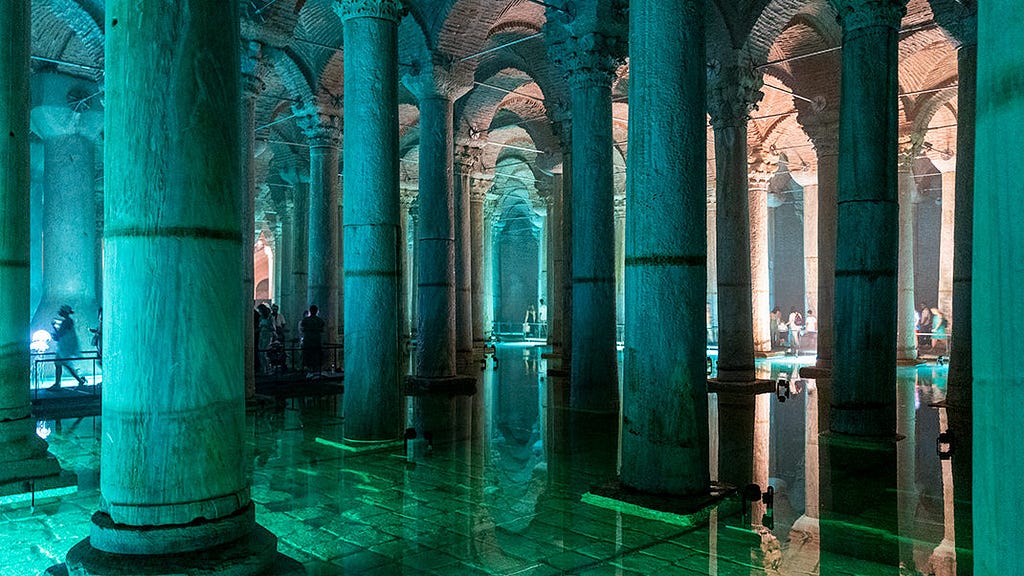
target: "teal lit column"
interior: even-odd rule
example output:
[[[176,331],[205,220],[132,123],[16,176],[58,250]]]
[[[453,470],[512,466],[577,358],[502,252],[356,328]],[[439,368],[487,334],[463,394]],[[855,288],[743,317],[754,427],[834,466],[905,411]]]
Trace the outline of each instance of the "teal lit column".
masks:
[[[897,310],[897,333],[896,356],[898,365],[915,365],[918,357],[915,316],[914,265],[916,217],[916,200],[917,192],[912,166],[919,149],[911,143],[903,142],[898,164],[898,212],[899,226],[897,291],[898,295]]]
[[[61,306],[67,304],[74,308],[78,341],[83,345],[89,342],[88,324],[94,322],[99,304],[97,289],[98,261],[96,183],[96,149],[103,127],[103,111],[95,109],[100,98],[87,98],[98,90],[94,82],[83,82],[57,73],[36,74],[33,79],[34,100],[39,104],[31,110],[31,129],[43,142],[44,168],[42,296],[31,319],[31,331],[52,330],[51,324]],[[84,99],[81,105],[73,108],[68,102]]]
[[[1020,438],[1020,407],[1024,399],[1024,372],[1021,368],[1024,346],[1019,324],[1007,321],[1007,311],[1018,310],[1024,299],[1024,229],[1020,222],[1020,199],[1024,197],[1019,161],[1024,135],[1017,127],[1024,125],[1024,53],[1020,48],[1024,19],[1019,3],[1007,0],[978,2],[975,157],[972,304],[970,320],[980,327],[972,335],[974,385],[970,396],[973,403],[973,498],[974,574],[1024,574],[1024,560],[1014,539],[1024,518],[1024,493],[1007,480],[1024,478],[1024,445]],[[954,310],[958,298],[954,285]]]
[[[974,336],[972,311],[973,291],[974,242],[976,163],[975,148],[978,89],[978,27],[976,2],[965,2],[957,20],[951,27],[959,44],[957,51],[958,74],[956,163],[952,309],[950,358],[946,401],[949,429],[956,441],[957,449],[952,461],[953,488],[955,499],[955,534],[958,575],[965,576],[972,574],[973,526],[972,474],[973,464],[973,425],[972,414],[974,378],[973,347]],[[979,293],[980,299],[985,299],[984,293]]]
[[[473,275],[473,237],[471,199],[474,180],[472,176],[473,172],[479,169],[479,159],[482,153],[482,148],[460,143],[457,147],[455,162],[454,197],[453,201],[454,215],[456,287],[456,350],[457,360],[461,365],[472,361],[474,352],[474,336],[472,279]]]
[[[759,91],[761,80],[757,72],[735,63],[726,63],[712,72],[708,106],[714,131],[716,173],[717,261],[719,329],[718,381],[732,383],[749,383],[755,381],[752,297],[752,280],[748,166],[747,125],[749,112],[762,95]]]
[[[402,4],[396,0],[358,1],[343,0],[334,5],[344,24],[346,133],[344,145],[345,195],[344,218],[345,322],[344,363],[346,376],[344,402],[345,438],[360,441],[384,441],[399,438],[403,414],[399,383],[399,259],[404,252],[404,239],[399,237],[398,75],[397,32]]]
[[[418,333],[415,375],[425,388],[430,388],[456,377],[456,300],[453,156],[453,102],[467,91],[471,83],[468,79],[456,79],[460,71],[450,70],[437,65],[428,64],[419,70],[418,74],[406,76],[404,82],[418,99],[420,116],[419,179],[419,218],[417,244],[418,272]]]
[[[614,40],[597,33],[589,33],[581,37],[570,37],[563,46],[563,65],[571,96],[572,196],[572,263],[571,406],[575,409],[613,413],[619,409],[618,372],[615,319],[616,315],[614,241],[614,205],[611,85],[618,64],[611,54]]]
[[[339,187],[339,160],[340,118],[332,115],[314,114],[305,126],[309,143],[310,163],[310,182],[308,228],[308,280],[307,305],[316,305],[319,310],[319,315],[326,323],[322,339],[325,344],[337,342],[338,328],[341,321],[338,317],[341,273],[340,268],[338,223]],[[325,364],[332,357],[329,353],[324,356]]]
[[[485,325],[485,236],[485,227],[484,204],[486,197],[486,183],[475,182],[469,192],[470,211],[471,271],[472,327],[473,349],[480,350],[484,347],[490,327]]]
[[[241,58],[242,83],[240,153],[240,162],[242,178],[239,190],[241,210],[242,236],[241,256],[242,268],[242,291],[240,304],[242,312],[245,361],[244,366],[245,377],[244,382],[246,398],[250,402],[255,396],[255,354],[256,344],[254,330],[254,248],[256,240],[255,223],[256,167],[256,147],[255,138],[256,118],[255,101],[266,86],[259,77],[260,55],[262,47],[259,42],[243,40]]]
[[[276,537],[255,524],[246,467],[241,300],[241,207],[239,202],[241,146],[238,2],[113,0],[106,3],[105,232],[105,339],[100,509],[92,518],[90,536],[69,551],[66,565],[71,575],[96,575],[133,574],[214,573],[260,575],[275,561]],[[166,310],[189,309],[187,314],[163,314],[158,321],[143,312],[157,305]]]
[[[309,182],[308,175],[294,169],[280,173],[282,180],[292,187],[289,193],[288,211],[285,216],[293,231],[293,238],[289,243],[290,251],[284,256],[290,260],[290,275],[281,280],[290,285],[290,297],[281,302],[281,309],[285,312],[286,328],[286,339],[290,346],[292,340],[300,336],[298,324],[308,306],[307,298],[308,282],[307,264],[308,258],[308,199],[309,195],[308,188]]]
[[[626,486],[649,492],[679,494],[705,493],[710,486],[707,388],[705,366],[706,337],[703,329],[706,304],[706,152],[704,3],[699,0],[632,0],[630,7],[631,30],[630,47],[634,96],[630,109],[629,189],[626,198],[625,296],[625,334],[621,480]]]
[[[48,454],[46,443],[35,434],[35,420],[31,415],[29,361],[29,311],[30,277],[29,256],[30,165],[29,124],[29,63],[30,5],[29,0],[13,0],[0,6],[0,59],[0,133],[5,135],[0,141],[0,295],[0,360],[0,492],[0,496],[42,489],[54,485],[61,470],[57,460]]]
[[[862,240],[837,243],[834,322],[835,350],[830,428],[833,432],[864,436],[892,436],[895,432],[896,324],[898,240],[897,161],[898,81],[897,77],[898,33],[907,0],[838,0],[838,9],[843,29],[842,81],[840,108],[838,207],[838,238]]]

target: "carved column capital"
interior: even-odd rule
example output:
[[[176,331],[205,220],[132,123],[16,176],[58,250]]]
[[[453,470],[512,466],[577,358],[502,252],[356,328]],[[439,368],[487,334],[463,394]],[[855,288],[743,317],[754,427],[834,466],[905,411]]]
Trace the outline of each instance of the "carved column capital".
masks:
[[[308,139],[311,148],[336,147],[340,145],[342,133],[342,120],[341,115],[317,109],[308,109],[300,113],[298,121],[299,126]]]
[[[877,27],[888,27],[896,30],[900,29],[902,19],[906,12],[907,0],[832,0],[837,12],[839,21],[843,29],[844,33],[866,28]]]
[[[456,62],[449,56],[436,52],[431,55],[431,62],[417,62],[410,71],[402,77],[402,82],[419,100],[435,98],[442,98],[454,101],[467,93],[473,86],[473,76],[474,70],[471,65]]]
[[[590,32],[582,35],[567,35],[549,46],[548,51],[553,60],[561,69],[570,87],[578,89],[596,86],[610,87],[616,76],[616,71],[624,61],[625,50],[623,41],[619,38],[594,32]]]
[[[343,22],[354,18],[372,18],[388,20],[398,23],[405,14],[406,10],[401,0],[334,0],[333,9]]]
[[[757,109],[757,104],[765,95],[760,91],[763,86],[763,76],[752,66],[734,63],[713,62],[708,70],[708,109],[712,124],[715,128],[745,126],[751,112]]]
[[[914,162],[920,151],[924,139],[924,135],[920,133],[914,133],[907,135],[901,135],[898,140],[898,172],[908,172],[912,170]]]

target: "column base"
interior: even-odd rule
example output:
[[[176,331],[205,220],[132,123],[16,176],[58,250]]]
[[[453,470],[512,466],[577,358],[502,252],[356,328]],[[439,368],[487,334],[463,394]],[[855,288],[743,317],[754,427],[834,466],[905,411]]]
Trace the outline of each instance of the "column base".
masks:
[[[776,392],[776,381],[764,380],[757,379],[745,381],[723,381],[720,379],[708,379],[707,384],[707,392],[712,393],[755,396],[761,394]]]
[[[0,502],[8,500],[18,500],[20,495],[24,495],[28,498],[35,497],[45,497],[41,492],[70,487],[77,485],[77,476],[73,473],[62,470],[56,458],[49,454],[43,456],[19,461],[0,463],[3,473],[0,479]]]
[[[47,575],[90,576],[298,576],[306,573],[298,562],[276,552],[277,538],[263,527],[256,525],[247,536],[232,542],[211,548],[191,552],[154,555],[134,555],[105,552],[92,547],[91,538],[87,538],[73,547],[68,553],[64,564],[47,569]]]
[[[831,378],[832,371],[831,367],[819,366],[807,366],[800,368],[799,372],[800,378],[811,379],[827,379]]]
[[[581,497],[580,502],[630,515],[686,527],[698,526],[707,522],[713,510],[719,510],[720,515],[731,515],[740,512],[740,503],[737,499],[728,497],[735,493],[735,488],[712,483],[704,492],[680,495],[647,493],[622,484],[621,480],[617,479],[595,488]]]
[[[456,376],[440,378],[417,376],[407,376],[405,382],[405,396],[413,396],[445,395],[452,396],[471,396],[477,392],[476,377],[472,376],[456,375]]]

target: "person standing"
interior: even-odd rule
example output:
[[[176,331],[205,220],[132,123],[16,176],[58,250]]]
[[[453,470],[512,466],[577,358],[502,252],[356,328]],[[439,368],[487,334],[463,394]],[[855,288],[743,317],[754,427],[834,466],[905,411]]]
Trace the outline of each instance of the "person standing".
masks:
[[[794,354],[799,355],[801,352],[800,331],[803,325],[803,316],[797,311],[795,307],[791,307],[791,311],[788,318],[789,339],[788,343]]]
[[[318,316],[318,309],[317,305],[310,305],[308,315],[300,321],[299,328],[302,338],[302,344],[303,364],[309,372],[319,372],[322,367],[323,361],[322,338],[326,322]]]
[[[73,320],[70,315],[75,312],[69,305],[65,304],[59,308],[58,318],[54,320],[52,337],[56,345],[55,372],[55,383],[48,389],[55,390],[60,388],[64,368],[76,379],[79,386],[87,383],[86,379],[80,376],[71,364],[71,360],[80,355],[80,349],[78,339]]]
[[[537,314],[537,320],[539,324],[538,336],[542,338],[547,338],[547,307],[543,299],[540,299]]]
[[[814,315],[813,310],[807,310],[806,316],[804,320],[804,327],[803,332],[804,336],[802,343],[809,349],[817,350],[817,319]]]
[[[283,342],[285,337],[286,327],[286,320],[279,310],[279,304],[273,303],[270,308],[270,314],[275,334],[277,339]]]

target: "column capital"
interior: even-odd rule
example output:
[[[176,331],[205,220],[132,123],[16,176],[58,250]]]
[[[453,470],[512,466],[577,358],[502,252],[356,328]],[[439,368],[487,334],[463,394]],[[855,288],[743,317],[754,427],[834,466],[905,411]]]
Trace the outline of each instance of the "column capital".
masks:
[[[336,147],[340,145],[342,133],[342,120],[341,115],[317,109],[313,110],[307,110],[299,113],[298,124],[307,138],[311,148]]]
[[[818,157],[838,156],[838,139],[839,125],[838,110],[834,107],[826,106],[819,110],[806,113],[802,110],[798,116],[798,120],[811,141]]]
[[[405,14],[406,9],[401,0],[334,0],[333,9],[343,22],[351,19],[362,18],[371,18],[387,20],[398,23]]]
[[[91,141],[98,141],[102,135],[104,120],[103,112],[90,110],[86,107],[80,111],[68,106],[43,105],[33,108],[31,112],[31,130],[35,133],[44,141],[54,138],[79,135]]]
[[[839,21],[845,33],[865,28],[876,27],[888,27],[896,30],[900,29],[902,19],[906,13],[906,7],[908,0],[831,0],[837,12]]]
[[[898,172],[910,172],[923,143],[924,135],[920,133],[913,133],[906,135],[900,135],[898,141]]]
[[[474,68],[470,65],[456,62],[448,55],[435,52],[431,55],[431,62],[416,62],[410,72],[403,75],[402,82],[418,100],[431,99],[447,99],[451,101],[457,100],[467,93],[473,86],[473,80]]]
[[[752,66],[735,63],[716,62],[712,62],[708,70],[708,109],[712,125],[716,128],[745,126],[751,112],[757,109],[757,103],[765,96],[761,91],[763,84],[763,76]]]
[[[482,168],[481,158],[483,153],[483,148],[486,143],[476,138],[470,138],[460,137],[455,145],[454,160],[455,164],[459,167],[460,171],[466,174],[470,174],[475,171],[480,171]]]
[[[958,49],[967,46],[977,46],[977,0],[929,0],[935,21],[951,36],[954,44]]]
[[[579,89],[595,86],[610,87],[616,76],[617,69],[623,64],[625,52],[624,42],[620,38],[595,32],[590,32],[582,35],[574,35],[566,34],[548,47],[549,54],[562,71],[571,88]]]

